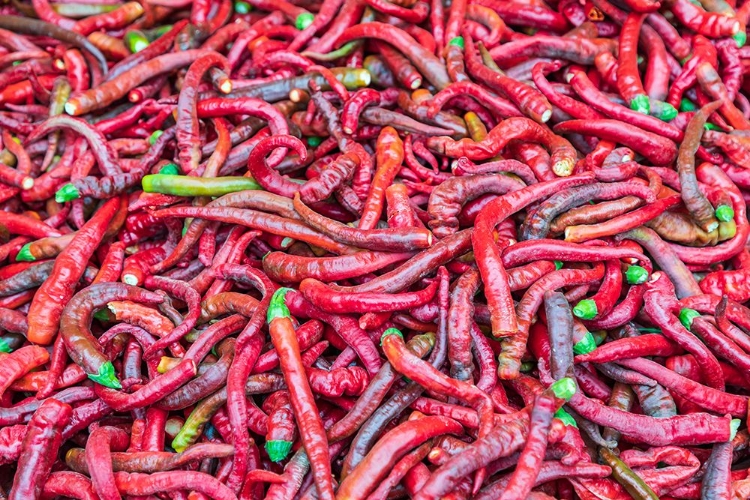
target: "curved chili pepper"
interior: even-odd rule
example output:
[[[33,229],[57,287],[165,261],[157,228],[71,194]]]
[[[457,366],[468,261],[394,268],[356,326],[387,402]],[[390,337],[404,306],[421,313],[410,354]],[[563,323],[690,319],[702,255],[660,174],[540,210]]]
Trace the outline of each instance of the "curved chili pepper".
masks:
[[[101,353],[100,347],[89,330],[89,324],[94,311],[104,306],[109,302],[115,300],[134,300],[147,303],[159,303],[163,300],[161,296],[138,288],[123,284],[115,283],[104,283],[92,286],[77,294],[70,300],[61,314],[60,331],[71,358],[84,369],[92,380],[110,387],[119,387],[119,382],[115,375],[112,363]]]
[[[101,208],[76,235],[56,259],[55,264],[49,279],[40,287],[32,302],[29,312],[29,337],[37,343],[46,344],[50,343],[57,330],[57,324],[63,314],[63,307],[73,294],[74,288],[83,273],[85,263],[95,250],[95,244],[100,242],[110,222],[121,208],[121,199],[113,198],[105,203]]]
[[[655,165],[664,165],[669,164],[677,157],[677,149],[674,143],[670,140],[652,133],[641,130],[631,125],[613,120],[599,120],[593,121],[571,120],[559,124],[554,127],[555,132],[588,134],[625,145],[644,156]]]
[[[200,57],[206,54],[206,51],[196,50],[187,50],[177,53],[158,56],[139,66],[126,70],[99,86],[85,91],[80,94],[69,99],[65,106],[66,113],[77,116],[105,106],[120,98],[124,97],[128,90],[137,86],[154,76],[171,71],[191,63]]]
[[[462,177],[454,177],[443,182],[431,193],[428,205],[428,212],[433,219],[428,224],[436,237],[442,238],[458,230],[459,222],[458,217],[463,204],[487,193],[502,194],[519,190],[524,187],[523,184],[507,176],[499,174],[487,174]]]
[[[692,30],[710,38],[731,37],[739,32],[741,26],[740,22],[732,17],[719,13],[707,12],[689,2],[682,0],[674,0],[670,2],[670,10],[681,23]]]
[[[31,345],[21,348],[10,354],[2,354],[2,368],[0,371],[0,396],[18,379],[27,373],[36,368],[43,365],[49,361],[49,355],[46,350],[38,346]]]
[[[300,201],[299,194],[295,194],[294,203],[295,209],[308,224],[339,242],[373,250],[406,251],[430,247],[432,243],[432,236],[429,231],[409,228],[372,229],[368,230],[351,228],[333,220],[327,218],[315,212]]]
[[[517,139],[540,143],[551,152],[553,164],[553,171],[561,176],[571,175],[575,159],[574,150],[569,142],[551,133],[536,123],[525,118],[509,118],[490,131],[486,139],[480,142],[475,142],[469,139],[463,139],[456,141],[447,137],[430,137],[427,141],[427,147],[438,153],[453,157],[465,156],[473,160],[480,160],[490,158],[495,155],[512,140]]]
[[[62,443],[62,428],[70,421],[72,411],[70,406],[55,399],[46,399],[34,413],[27,427],[27,432],[23,439],[22,451],[18,459],[18,464],[11,491],[8,497],[17,500],[39,497],[47,478],[52,470],[52,466]]]
[[[419,69],[423,76],[439,89],[446,87],[450,81],[444,66],[435,56],[424,49],[409,35],[396,27],[385,23],[371,22],[350,27],[339,36],[336,42],[338,47],[352,40],[360,38],[375,38],[394,45]]]

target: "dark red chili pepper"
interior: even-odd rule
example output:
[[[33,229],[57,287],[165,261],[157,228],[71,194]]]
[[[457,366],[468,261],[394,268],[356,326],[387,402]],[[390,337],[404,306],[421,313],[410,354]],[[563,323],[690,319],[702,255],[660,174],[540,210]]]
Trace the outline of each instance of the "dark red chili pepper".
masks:
[[[673,141],[666,138],[640,129],[631,125],[613,120],[601,120],[593,121],[571,120],[559,124],[554,127],[555,132],[568,133],[578,133],[586,135],[590,135],[622,144],[645,156],[649,161],[656,165],[668,165],[677,157],[677,148]]]
[[[8,497],[10,499],[19,499],[39,498],[45,482],[51,471],[59,449],[62,443],[62,430],[71,418],[71,406],[53,399],[46,399],[34,413],[27,427],[27,431],[23,439],[22,450],[18,460],[18,466],[14,477],[13,486]]]

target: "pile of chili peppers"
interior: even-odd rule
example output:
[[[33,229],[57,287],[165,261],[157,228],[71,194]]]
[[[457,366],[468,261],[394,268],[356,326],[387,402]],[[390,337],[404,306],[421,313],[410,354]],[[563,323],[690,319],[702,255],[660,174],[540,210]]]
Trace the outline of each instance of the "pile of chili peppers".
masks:
[[[750,499],[750,250],[746,201],[750,199],[750,69],[750,47],[745,47],[750,1],[725,0],[372,0],[13,0],[0,8],[0,499],[162,500],[311,499]]]

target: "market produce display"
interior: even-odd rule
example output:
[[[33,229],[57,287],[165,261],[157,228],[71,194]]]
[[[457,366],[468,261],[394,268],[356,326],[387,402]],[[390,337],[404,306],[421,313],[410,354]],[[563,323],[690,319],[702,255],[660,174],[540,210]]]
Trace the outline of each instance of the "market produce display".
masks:
[[[343,499],[616,500],[620,499],[750,499],[750,251],[746,202],[750,195],[750,54],[745,44],[750,1],[718,0],[283,0],[12,0],[0,12],[0,499],[160,500]]]

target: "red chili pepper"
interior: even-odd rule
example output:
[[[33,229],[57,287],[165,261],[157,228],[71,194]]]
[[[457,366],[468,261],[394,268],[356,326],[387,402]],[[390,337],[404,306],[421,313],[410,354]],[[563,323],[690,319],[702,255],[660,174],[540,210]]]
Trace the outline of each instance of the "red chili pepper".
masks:
[[[22,450],[20,454],[12,488],[8,498],[16,500],[32,498],[38,498],[51,471],[59,449],[62,443],[62,430],[71,418],[71,406],[54,399],[46,399],[34,413],[29,422],[26,434],[23,439]]]
[[[329,454],[324,430],[318,414],[311,390],[304,373],[293,326],[289,317],[290,313],[283,300],[288,290],[282,288],[275,292],[268,309],[269,329],[274,346],[279,354],[280,364],[285,377],[289,382],[289,388],[292,405],[300,430],[300,435],[311,463],[318,493],[321,498],[333,498],[333,488],[331,483]]]
[[[55,265],[49,279],[44,283],[36,295],[29,311],[29,335],[32,341],[43,344],[49,344],[56,334],[57,323],[62,315],[63,307],[73,294],[73,289],[83,273],[85,263],[95,250],[94,243],[100,241],[109,223],[122,208],[121,199],[113,198],[104,204],[94,217],[78,232],[76,236],[55,261]]]

